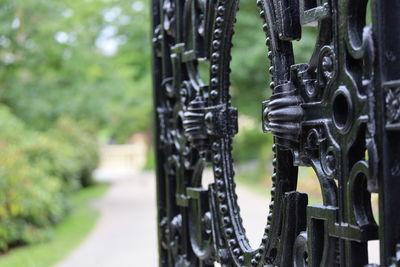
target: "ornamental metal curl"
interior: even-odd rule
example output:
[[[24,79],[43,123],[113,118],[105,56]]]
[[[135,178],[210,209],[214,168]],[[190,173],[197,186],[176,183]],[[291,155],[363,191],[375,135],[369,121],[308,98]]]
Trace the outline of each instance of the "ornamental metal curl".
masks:
[[[266,56],[270,61],[270,68],[272,97],[262,103],[262,130],[274,136],[271,199],[265,228],[258,247],[251,247],[245,233],[235,190],[234,166],[232,158],[232,141],[237,131],[237,109],[232,107],[230,99],[230,67],[232,40],[239,0],[153,0],[154,93],[156,130],[158,219],[159,235],[159,266],[214,266],[215,261],[224,266],[376,266],[368,261],[368,241],[380,239],[380,266],[400,266],[400,161],[400,4],[395,0],[371,0],[372,25],[365,25],[368,0],[257,0],[263,29],[266,35]],[[298,166],[312,167],[317,175],[323,198],[322,206],[309,204],[307,194],[297,191]],[[307,63],[295,64],[292,42],[301,40],[302,29],[307,26],[317,27],[317,37],[313,54]],[[207,165],[212,167],[215,181],[206,188],[202,188],[202,172]],[[371,209],[371,193],[379,193],[379,227],[376,222]],[[209,63],[209,80],[200,78],[199,65],[202,61]]]

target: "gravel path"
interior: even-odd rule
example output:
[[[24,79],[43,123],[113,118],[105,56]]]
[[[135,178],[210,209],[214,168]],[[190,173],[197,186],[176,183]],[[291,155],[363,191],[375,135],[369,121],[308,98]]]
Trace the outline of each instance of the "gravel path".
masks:
[[[101,211],[101,216],[95,228],[83,243],[62,262],[55,267],[131,267],[138,266],[149,267],[157,265],[156,229],[156,215],[154,174],[150,173],[145,173],[125,175],[113,180],[112,185],[104,198],[92,204]]]

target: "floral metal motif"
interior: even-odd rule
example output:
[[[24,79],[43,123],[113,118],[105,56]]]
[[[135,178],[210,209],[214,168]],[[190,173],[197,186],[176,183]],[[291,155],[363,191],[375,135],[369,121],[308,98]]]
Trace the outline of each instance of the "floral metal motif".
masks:
[[[400,87],[396,87],[398,88],[388,88],[385,99],[386,101],[386,112],[387,122],[390,124],[400,123]]]

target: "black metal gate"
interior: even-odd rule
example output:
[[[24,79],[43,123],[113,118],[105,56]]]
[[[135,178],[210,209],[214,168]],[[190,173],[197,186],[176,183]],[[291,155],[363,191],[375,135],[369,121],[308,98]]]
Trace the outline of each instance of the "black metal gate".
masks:
[[[237,110],[230,104],[230,51],[238,0],[153,0],[154,87],[155,91],[158,214],[160,266],[214,266],[215,261],[224,266],[364,266],[369,264],[367,242],[376,239],[380,240],[380,261],[382,266],[400,266],[400,19],[400,0],[371,0],[372,26],[365,23],[368,0],[257,0],[266,37],[266,54],[271,62],[272,98],[259,104],[262,109],[262,127],[266,134],[274,134],[274,152],[271,198],[264,234],[258,247],[250,247],[243,227],[235,192],[234,169],[231,150],[232,140],[237,131]],[[323,205],[309,205],[307,194],[296,191],[299,166],[310,166],[316,172],[323,196]],[[315,25],[318,29],[318,36],[313,54],[308,63],[294,64],[292,41],[300,39],[304,25]],[[215,181],[206,188],[201,187],[202,173],[205,166],[212,166]],[[379,193],[379,227],[375,221],[371,208],[371,193]],[[210,81],[203,81],[199,76],[198,61],[209,61]]]

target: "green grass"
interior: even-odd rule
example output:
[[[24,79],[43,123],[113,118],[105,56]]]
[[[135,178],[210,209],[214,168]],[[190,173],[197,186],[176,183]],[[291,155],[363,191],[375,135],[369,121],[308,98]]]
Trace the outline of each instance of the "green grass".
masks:
[[[55,227],[53,239],[49,242],[21,247],[13,249],[6,254],[0,257],[0,267],[48,267],[55,264],[64,258],[84,239],[94,226],[99,216],[99,212],[90,207],[89,202],[103,195],[109,187],[105,184],[99,184],[92,187],[83,189],[75,194],[72,198],[73,212],[59,224]]]

